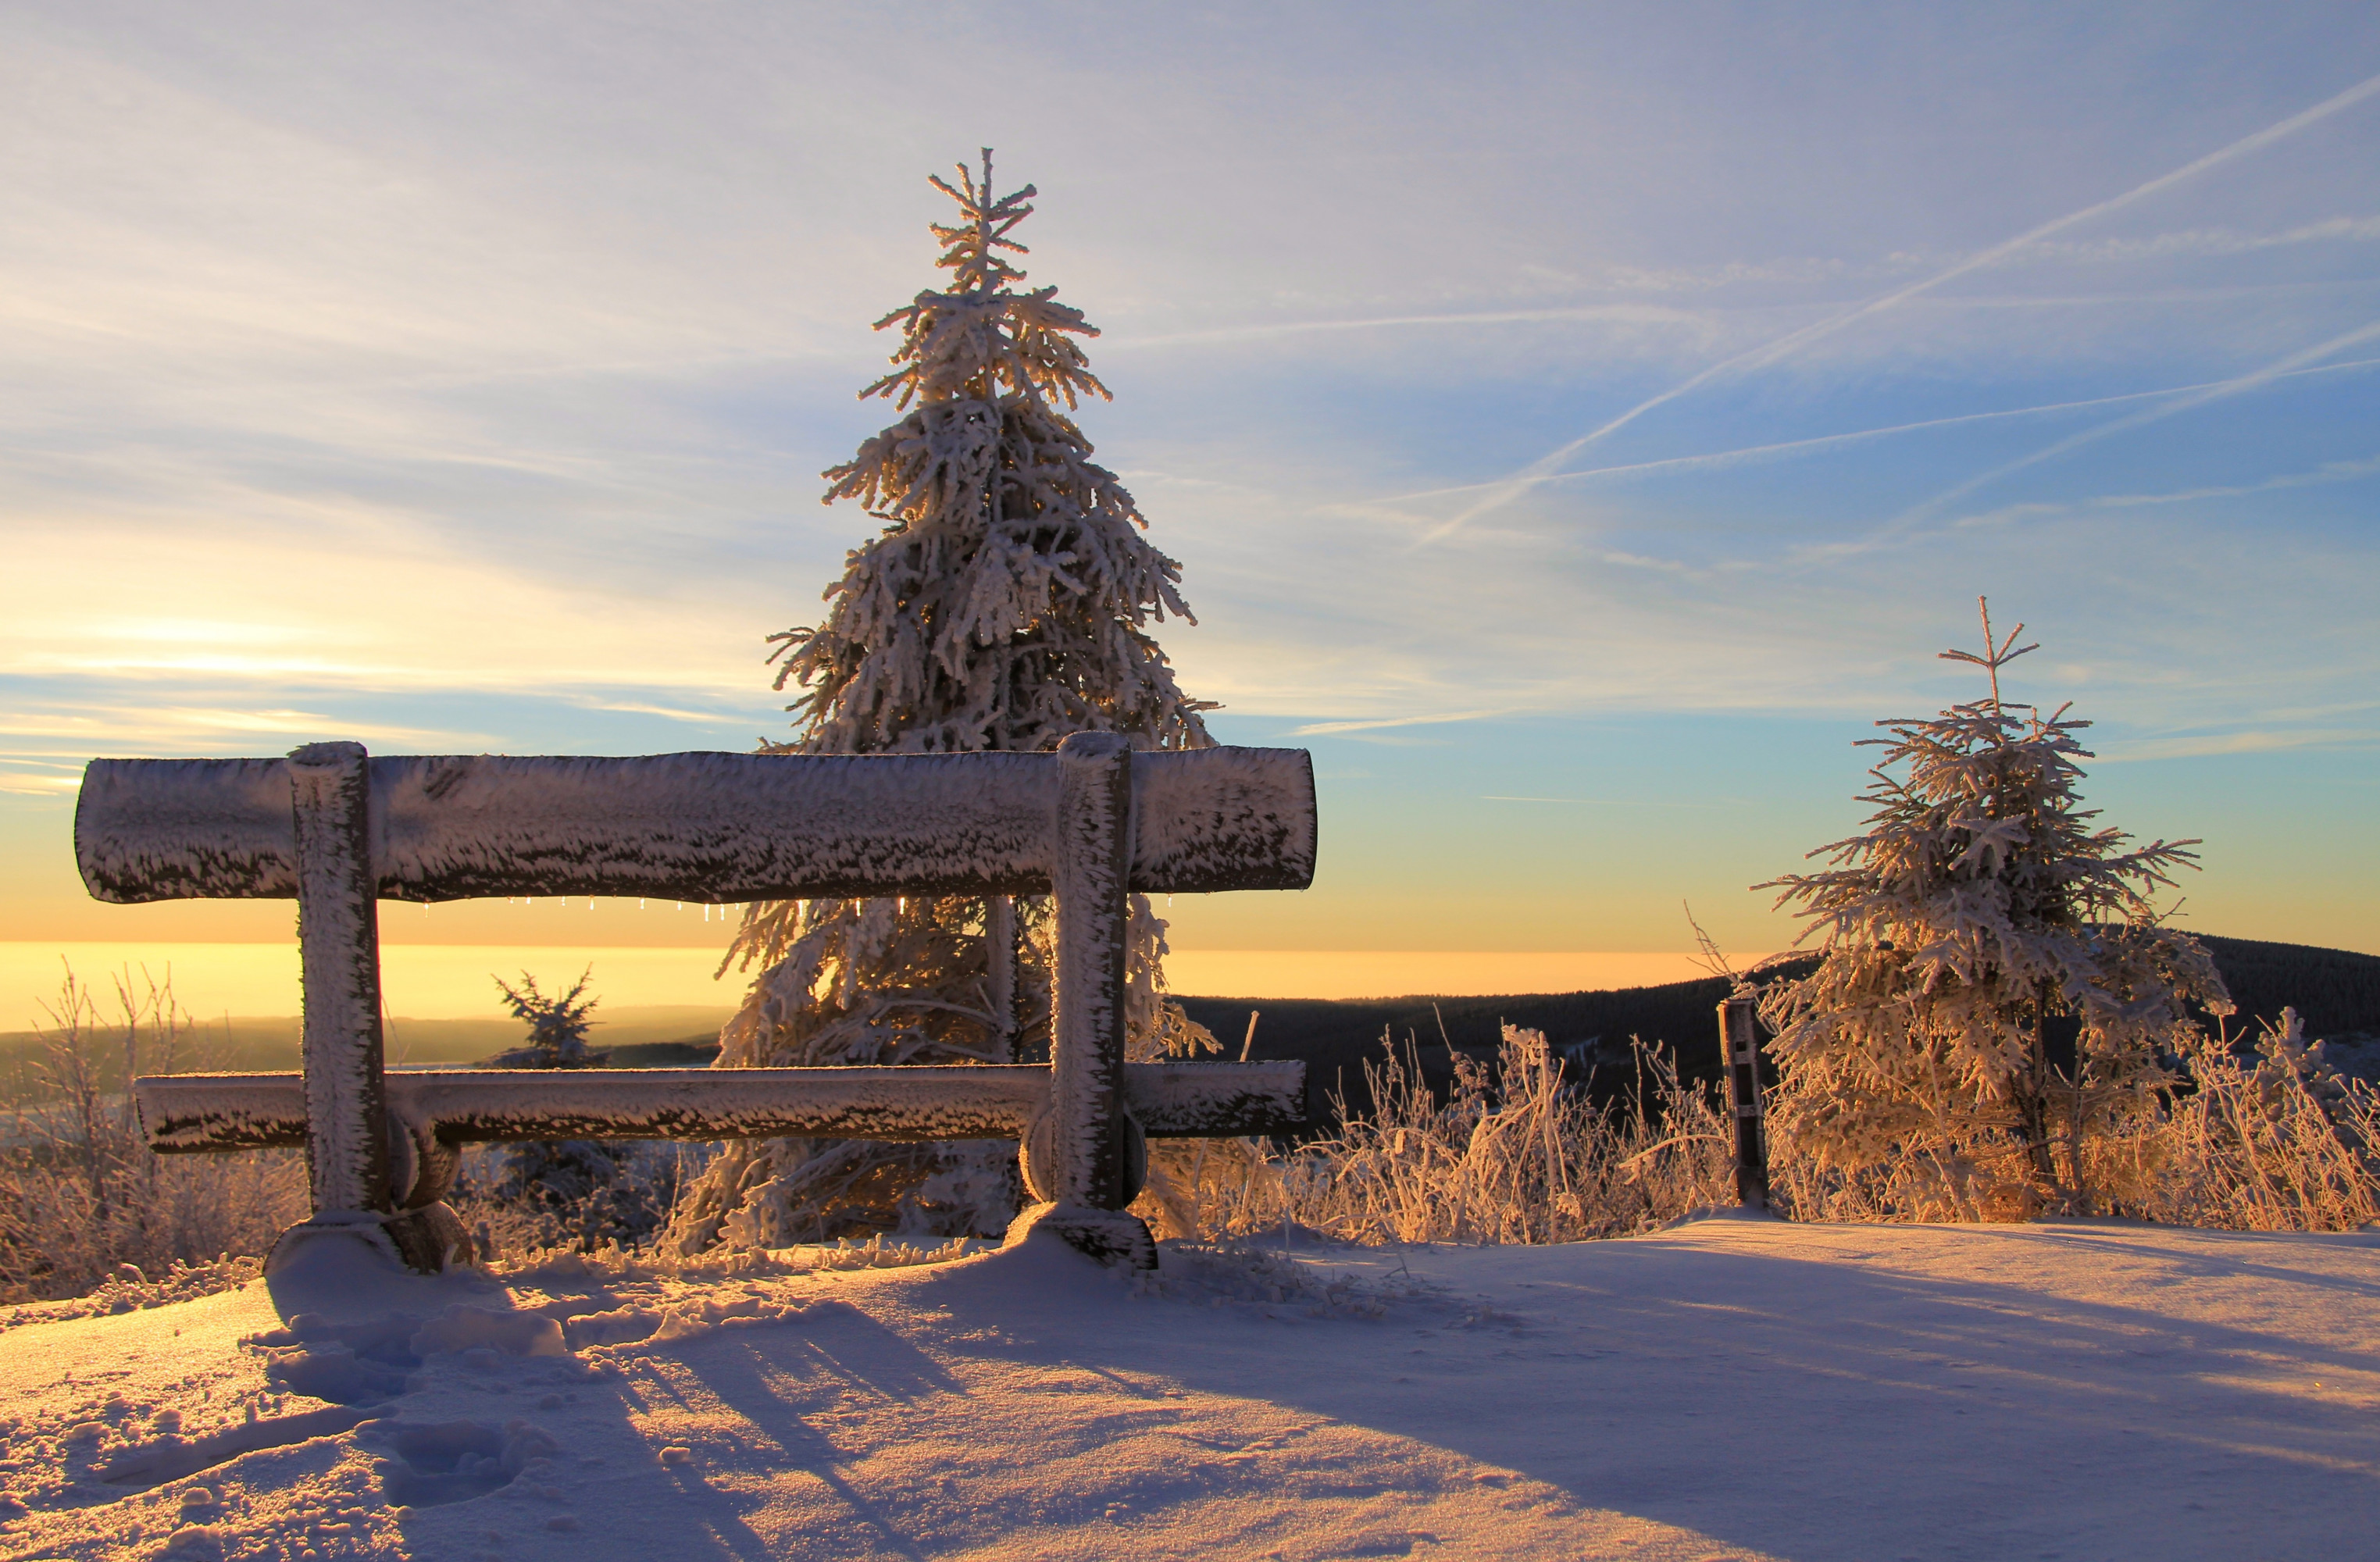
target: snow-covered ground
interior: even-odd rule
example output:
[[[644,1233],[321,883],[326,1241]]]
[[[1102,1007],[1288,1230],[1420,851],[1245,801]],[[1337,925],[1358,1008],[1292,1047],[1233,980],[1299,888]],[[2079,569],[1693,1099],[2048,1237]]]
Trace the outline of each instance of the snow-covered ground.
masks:
[[[2151,1558],[2338,1558],[2380,1553],[2380,1236],[2261,1237],[2095,1223],[1964,1228],[1809,1227],[1713,1217],[1639,1239],[1552,1248],[1301,1250],[1288,1268],[1169,1251],[1165,1278],[1144,1288],[1038,1244],[936,1267],[836,1272],[776,1265],[705,1279],[556,1267],[507,1278],[399,1282],[400,1323],[261,1287],[143,1312],[21,1326],[0,1335],[6,1484],[25,1510],[0,1527],[0,1556],[436,1558],[1111,1557]]]

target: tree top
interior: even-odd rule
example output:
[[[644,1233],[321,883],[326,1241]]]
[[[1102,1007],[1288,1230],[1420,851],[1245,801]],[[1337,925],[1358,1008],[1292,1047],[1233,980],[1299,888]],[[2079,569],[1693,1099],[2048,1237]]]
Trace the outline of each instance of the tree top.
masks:
[[[931,233],[946,246],[938,266],[954,271],[959,290],[988,294],[1010,282],[1022,281],[1026,273],[1008,265],[998,251],[1026,255],[1030,250],[1006,236],[1035,210],[1028,202],[1038,191],[1029,184],[1004,197],[992,198],[992,148],[981,148],[982,167],[980,184],[964,163],[954,165],[962,183],[957,188],[938,176],[929,176],[929,181],[958,203],[965,221],[958,224],[929,224]]]
[[[915,402],[929,406],[957,401],[1062,400],[1071,411],[1085,394],[1110,399],[1075,339],[1099,334],[1075,309],[1056,302],[1054,285],[1019,292],[1010,286],[1026,276],[1003,257],[1030,251],[1009,236],[1033,210],[1034,185],[995,198],[990,149],[985,148],[979,175],[958,163],[958,185],[930,175],[928,181],[959,204],[961,221],[929,224],[943,250],[936,265],[955,273],[950,290],[920,292],[909,304],[875,321],[876,330],[902,327],[902,345],[891,357],[895,370],[859,392],[860,397],[885,396],[905,411]]]

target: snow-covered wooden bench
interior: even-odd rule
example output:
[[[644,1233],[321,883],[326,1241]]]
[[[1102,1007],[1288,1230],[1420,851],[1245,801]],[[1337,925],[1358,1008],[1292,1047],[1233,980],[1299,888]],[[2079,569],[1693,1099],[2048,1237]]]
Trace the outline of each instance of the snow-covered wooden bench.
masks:
[[[425,1271],[468,1254],[468,1238],[443,1204],[464,1143],[526,1139],[818,1135],[897,1140],[1016,1137],[1038,1204],[1017,1230],[1046,1229],[1104,1259],[1153,1265],[1154,1249],[1129,1204],[1141,1135],[1215,1136],[1278,1131],[1304,1118],[1302,1063],[1124,1063],[1124,940],[1128,894],[1305,888],[1315,866],[1316,815],[1310,764],[1304,751],[1232,748],[1137,754],[1115,734],[1076,733],[1052,753],[824,757],[694,753],[641,757],[370,757],[358,744],[313,744],[283,759],[99,759],[88,767],[75,821],[78,861],[91,894],[115,903],[188,898],[295,898],[303,958],[303,1073],[179,1075],[140,1079],[134,1091],[152,1147],[170,1154],[305,1144],[314,1215],[275,1248],[276,1265],[315,1240],[362,1241]],[[711,903],[832,897],[1053,894],[1058,929],[1050,1064],[823,1069],[383,1072],[376,902],[521,895],[636,896]]]

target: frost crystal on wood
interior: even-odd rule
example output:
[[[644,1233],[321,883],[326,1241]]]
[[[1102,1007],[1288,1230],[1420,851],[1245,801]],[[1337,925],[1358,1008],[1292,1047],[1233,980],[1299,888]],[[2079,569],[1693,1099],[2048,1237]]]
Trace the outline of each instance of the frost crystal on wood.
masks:
[[[1051,1070],[1047,1065],[944,1065],[890,1071],[874,1067],[777,1070],[400,1071],[385,1076],[392,1120],[444,1145],[575,1137],[702,1140],[821,1135],[897,1142],[963,1138],[1017,1139],[1051,1101]],[[1297,1127],[1304,1118],[1305,1065],[1269,1059],[1247,1064],[1194,1061],[1125,1065],[1121,1074],[1123,1106],[1152,1137],[1202,1137],[1278,1132]],[[138,1082],[135,1096],[151,1146],[161,1153],[199,1153],[303,1144],[307,1121],[302,1077],[286,1073],[155,1075]]]

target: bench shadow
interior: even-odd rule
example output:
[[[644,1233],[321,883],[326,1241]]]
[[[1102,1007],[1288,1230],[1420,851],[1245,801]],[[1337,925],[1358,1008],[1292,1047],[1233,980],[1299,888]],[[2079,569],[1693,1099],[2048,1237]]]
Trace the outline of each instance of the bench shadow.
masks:
[[[571,1556],[600,1531],[600,1545],[631,1555],[761,1562],[792,1555],[882,1554],[923,1557],[892,1512],[845,1478],[827,1418],[856,1397],[882,1405],[915,1405],[963,1390],[938,1361],[850,1302],[832,1297],[803,1302],[787,1316],[734,1316],[640,1347],[663,1322],[648,1288],[589,1274],[536,1277],[538,1300],[511,1311],[512,1318],[557,1326],[573,1356],[496,1362],[483,1389],[500,1394],[504,1375],[535,1380],[500,1407],[515,1416],[528,1409],[529,1430],[551,1444],[513,1455],[505,1483],[467,1490],[473,1469],[455,1470],[449,1436],[448,1462],[426,1476],[459,1476],[456,1505],[414,1509],[398,1520],[409,1551],[446,1556],[457,1541],[535,1546],[529,1555]],[[755,1500],[747,1476],[757,1461],[773,1482],[806,1473],[816,1484],[802,1493],[803,1535],[792,1537],[768,1517],[779,1504]],[[569,1402],[542,1416],[533,1408],[565,1382]],[[452,1425],[452,1385],[431,1425]],[[503,1420],[485,1415],[464,1418],[484,1427]],[[581,1334],[607,1347],[587,1350]]]
[[[680,1359],[706,1394],[736,1416],[752,1436],[766,1439],[763,1448],[775,1475],[806,1474],[818,1483],[810,1521],[864,1532],[870,1544],[853,1547],[919,1559],[926,1554],[887,1505],[859,1490],[842,1471],[845,1458],[822,1423],[832,1407],[855,1395],[886,1404],[914,1406],[938,1396],[965,1392],[940,1362],[854,1304],[828,1301],[807,1310],[798,1323],[740,1335]],[[705,1499],[698,1510],[706,1522],[744,1524],[740,1513],[747,1498],[706,1487],[697,1493],[689,1474],[686,1495]],[[755,1557],[787,1555],[763,1545]]]

